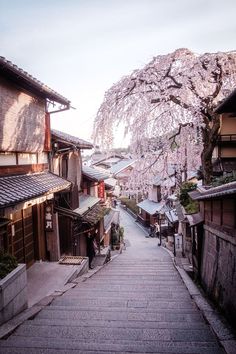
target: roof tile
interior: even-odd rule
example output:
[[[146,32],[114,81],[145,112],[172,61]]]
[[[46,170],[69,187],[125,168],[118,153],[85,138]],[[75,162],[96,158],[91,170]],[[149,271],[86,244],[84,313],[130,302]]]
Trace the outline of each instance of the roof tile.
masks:
[[[39,173],[24,175],[10,176],[4,177],[0,177],[0,208],[6,207],[24,201],[43,195],[50,193],[56,192],[70,187],[71,183],[68,181],[49,172],[42,172],[44,173]]]

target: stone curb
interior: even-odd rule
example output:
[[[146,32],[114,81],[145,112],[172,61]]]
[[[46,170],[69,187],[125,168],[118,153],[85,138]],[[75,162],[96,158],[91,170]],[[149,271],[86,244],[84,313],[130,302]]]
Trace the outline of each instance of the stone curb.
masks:
[[[162,247],[166,252],[168,252],[172,259],[174,265],[181,277],[184,283],[188,290],[191,297],[194,301],[196,305],[201,312],[203,316],[206,321],[210,326],[215,334],[219,342],[224,349],[227,354],[236,354],[236,342],[235,335],[232,328],[229,325],[224,318],[207,300],[196,285],[184,270],[175,264],[175,258],[172,252],[166,248]]]
[[[236,341],[235,336],[232,329],[221,314],[214,308],[212,304],[209,303],[198,288],[193,282],[192,280],[184,270],[178,266],[175,266],[179,273],[189,292],[191,297],[207,322],[211,327],[217,338],[227,354],[236,354]]]

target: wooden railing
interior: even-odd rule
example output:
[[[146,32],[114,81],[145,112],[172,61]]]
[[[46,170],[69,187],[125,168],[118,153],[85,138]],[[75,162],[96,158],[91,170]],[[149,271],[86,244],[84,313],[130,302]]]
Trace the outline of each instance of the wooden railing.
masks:
[[[225,134],[223,135],[219,135],[218,141],[222,143],[225,142],[236,142],[236,134]]]

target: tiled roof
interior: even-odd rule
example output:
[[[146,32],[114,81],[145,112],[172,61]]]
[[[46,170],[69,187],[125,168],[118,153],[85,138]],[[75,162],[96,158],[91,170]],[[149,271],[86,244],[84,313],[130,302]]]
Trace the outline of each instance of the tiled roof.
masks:
[[[96,224],[98,221],[104,217],[104,209],[100,204],[96,204],[96,205],[84,215],[83,216],[83,220],[87,222],[92,225]]]
[[[100,201],[100,198],[95,197],[88,195],[83,194],[79,196],[79,208],[78,208],[73,211],[79,214],[79,215],[83,215],[85,213],[91,208],[95,205]]]
[[[160,212],[164,205],[163,203],[158,203],[147,199],[137,204],[137,206],[147,212],[148,214],[153,215],[158,212]]]
[[[223,102],[216,108],[215,112],[219,114],[226,113],[236,112],[236,89],[234,89],[229,96],[227,96]]]
[[[186,214],[186,216],[189,222],[190,226],[194,226],[199,224],[203,222],[204,220],[203,216],[199,213],[194,213],[196,214]]]
[[[72,144],[80,148],[86,149],[87,148],[92,149],[93,147],[93,145],[91,143],[79,138],[68,134],[54,129],[51,129],[52,137],[65,142],[68,143]]]
[[[135,162],[134,160],[130,159],[124,159],[126,160],[122,160],[112,166],[109,170],[113,175],[115,175],[124,170],[128,167],[133,165]]]
[[[114,188],[117,184],[118,180],[117,182],[117,179],[110,177],[112,178],[107,178],[104,182],[106,186]]]
[[[0,177],[0,208],[7,207],[22,202],[29,200],[33,198],[62,190],[70,187],[71,183],[68,181],[53,174],[48,172],[39,173],[24,175],[10,176],[4,177]]]
[[[109,178],[109,175],[104,173],[99,170],[89,166],[83,166],[82,169],[82,173],[89,178],[96,181],[103,181],[108,178]]]
[[[103,213],[104,208],[99,204],[100,198],[95,197],[88,195],[84,195],[84,194],[79,196],[79,208],[75,209],[73,212],[78,214],[78,215],[82,216],[83,220],[93,225],[97,223],[100,219],[104,217],[104,211]]]
[[[68,106],[70,105],[70,101],[61,95],[44,84],[22,69],[5,58],[1,56],[0,57],[0,74],[4,75],[11,78],[13,81],[17,82],[20,86],[25,88],[32,89],[38,93],[39,95],[57,102]]]
[[[101,158],[97,159],[96,158],[98,154],[94,153],[92,156],[93,161],[94,159],[93,165],[97,165],[101,163],[101,164],[105,164],[109,166],[113,165],[113,164],[117,163],[121,160],[125,159],[125,157],[121,155],[115,154],[110,155],[104,154],[99,154]]]
[[[229,195],[235,195],[236,193],[236,181],[233,182],[225,184],[202,191],[197,191],[194,195],[193,192],[188,193],[193,200],[202,200],[215,198],[224,196]]]

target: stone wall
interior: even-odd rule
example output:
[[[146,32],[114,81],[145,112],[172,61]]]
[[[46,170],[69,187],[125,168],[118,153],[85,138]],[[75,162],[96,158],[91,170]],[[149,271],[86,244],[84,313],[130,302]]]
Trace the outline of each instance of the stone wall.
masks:
[[[204,225],[205,233],[203,242],[202,265],[201,277],[203,287],[207,293],[219,306],[223,311],[230,322],[236,325],[236,242],[235,237],[227,235],[210,225]]]
[[[12,318],[20,312],[27,308],[27,285],[26,264],[21,264],[4,278],[0,282],[0,325],[5,322]]]

